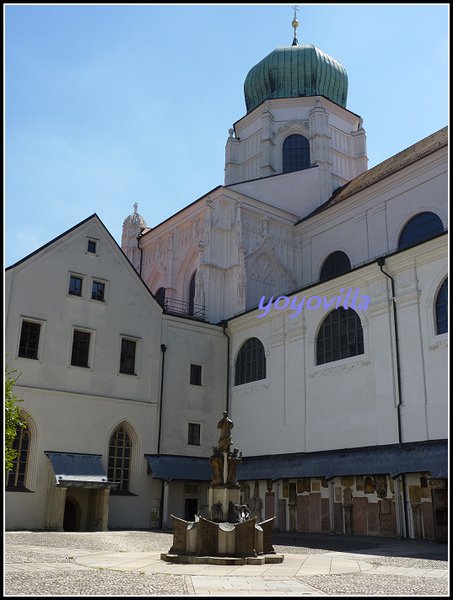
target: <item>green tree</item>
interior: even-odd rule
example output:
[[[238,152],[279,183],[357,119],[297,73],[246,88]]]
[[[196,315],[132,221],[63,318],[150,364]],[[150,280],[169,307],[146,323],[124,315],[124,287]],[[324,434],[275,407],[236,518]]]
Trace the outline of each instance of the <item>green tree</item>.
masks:
[[[13,445],[18,427],[26,427],[19,404],[23,400],[14,395],[13,389],[20,375],[16,370],[10,371],[7,365],[5,367],[5,471],[8,472],[13,467],[13,462],[17,455],[17,451],[13,450]]]

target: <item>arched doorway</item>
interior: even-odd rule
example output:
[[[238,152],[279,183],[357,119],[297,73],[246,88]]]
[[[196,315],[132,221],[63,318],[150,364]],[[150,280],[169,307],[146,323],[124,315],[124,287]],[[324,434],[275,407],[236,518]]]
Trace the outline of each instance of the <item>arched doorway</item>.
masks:
[[[78,531],[79,527],[79,512],[78,507],[75,502],[71,499],[67,498],[65,502],[65,506],[63,523],[63,527],[64,531]]]

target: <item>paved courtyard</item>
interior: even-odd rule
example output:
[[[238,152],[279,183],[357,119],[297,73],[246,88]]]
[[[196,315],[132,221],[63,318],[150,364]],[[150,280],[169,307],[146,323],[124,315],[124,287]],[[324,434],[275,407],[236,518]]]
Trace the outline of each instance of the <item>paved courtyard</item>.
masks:
[[[380,595],[449,596],[448,577],[447,545],[424,541],[295,534],[274,534],[275,551],[286,555],[282,564],[229,566],[172,564],[160,560],[160,553],[169,550],[173,535],[167,532],[114,531],[92,533],[46,532],[9,532],[5,534],[5,568],[4,595],[88,596],[92,595],[167,596],[197,595],[206,596],[323,596]]]

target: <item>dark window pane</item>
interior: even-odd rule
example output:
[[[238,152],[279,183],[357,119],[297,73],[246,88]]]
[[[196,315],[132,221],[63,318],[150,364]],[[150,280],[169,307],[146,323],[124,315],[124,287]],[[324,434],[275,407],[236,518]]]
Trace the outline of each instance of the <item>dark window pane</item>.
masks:
[[[72,366],[88,367],[89,348],[90,342],[90,333],[85,332],[76,330],[74,332],[72,352],[71,363]]]
[[[201,386],[201,381],[202,367],[199,365],[190,364],[190,384],[194,385],[198,385]]]
[[[101,282],[95,281],[93,281],[92,292],[92,298],[93,300],[104,301],[105,291],[105,284]]]
[[[13,462],[11,470],[6,475],[6,488],[18,488],[25,487],[25,479],[28,456],[29,440],[29,432],[27,428],[19,427],[16,431],[16,436],[13,443],[13,449],[18,453]]]
[[[436,302],[435,310],[436,316],[436,334],[448,333],[448,279],[446,279],[441,286],[437,295]]]
[[[235,368],[235,385],[238,385],[266,378],[266,359],[263,344],[256,338],[249,338],[242,346],[237,356]]]
[[[340,251],[336,251],[328,256],[324,262],[322,266],[320,276],[320,281],[324,281],[334,277],[336,277],[350,270],[351,266],[350,261],[348,257],[345,253]]]
[[[317,336],[316,353],[316,364],[318,365],[346,358],[352,356],[363,354],[364,350],[363,339],[363,330],[361,325],[359,316],[351,309],[338,308],[330,313],[323,322]]]
[[[122,339],[121,351],[120,370],[121,373],[130,374],[135,374],[135,366],[136,346],[136,342],[132,340]]]
[[[116,482],[120,484],[116,491],[127,491],[129,487],[130,468],[129,461],[125,456],[126,445],[130,448],[130,441],[127,432],[123,427],[119,427],[111,437],[108,464],[108,480]],[[116,490],[112,490],[113,495]]]
[[[19,357],[38,359],[38,351],[40,332],[41,324],[27,321],[23,321],[22,324],[21,334],[19,346]]]
[[[87,251],[91,253],[96,253],[96,243],[95,241],[89,240],[88,242],[88,246]]]
[[[158,289],[155,295],[155,297],[158,303],[164,308],[165,304],[165,288],[162,287]]]
[[[72,295],[82,296],[82,278],[74,276],[70,276],[70,280],[68,293]]]
[[[429,212],[422,212],[411,219],[405,226],[401,232],[398,245],[398,249],[403,249],[428,239],[444,231],[444,228],[441,220],[435,213]]]
[[[189,285],[189,315],[193,315],[194,313],[195,288],[196,278],[196,272],[194,272],[191,278]]]
[[[286,173],[304,169],[310,166],[310,153],[309,142],[307,138],[301,135],[293,134],[286,138],[283,144],[283,173]]]
[[[199,424],[189,423],[188,430],[188,444],[191,445],[200,445],[200,426]]]

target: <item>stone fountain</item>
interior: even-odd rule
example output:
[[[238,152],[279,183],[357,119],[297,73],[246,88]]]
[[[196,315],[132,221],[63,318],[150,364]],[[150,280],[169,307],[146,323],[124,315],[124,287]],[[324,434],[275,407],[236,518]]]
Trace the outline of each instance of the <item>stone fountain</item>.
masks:
[[[186,563],[231,564],[253,564],[276,563],[283,561],[283,555],[277,555],[272,545],[272,533],[275,517],[258,523],[256,517],[249,519],[249,506],[240,504],[240,485],[237,479],[237,465],[242,461],[242,453],[236,448],[232,451],[231,431],[233,424],[226,411],[216,427],[221,430],[217,447],[213,447],[209,460],[213,476],[208,491],[208,499],[209,519],[196,515],[194,521],[187,521],[172,515],[173,527],[173,545],[167,554],[161,554],[161,559],[171,562]]]

